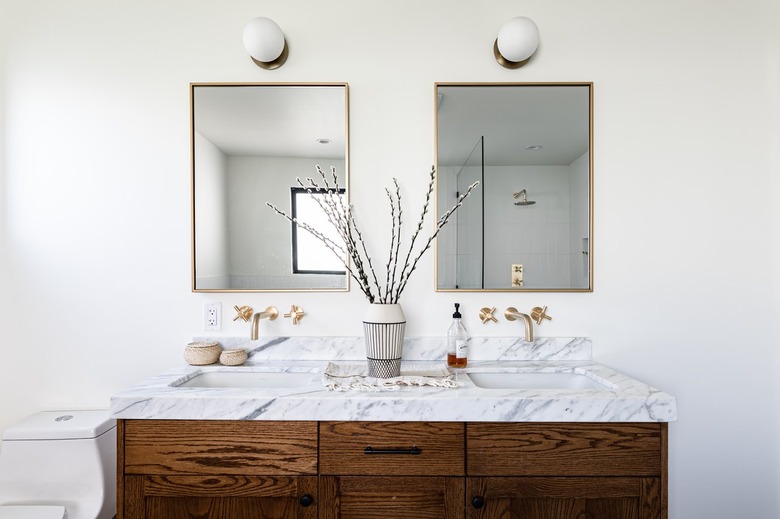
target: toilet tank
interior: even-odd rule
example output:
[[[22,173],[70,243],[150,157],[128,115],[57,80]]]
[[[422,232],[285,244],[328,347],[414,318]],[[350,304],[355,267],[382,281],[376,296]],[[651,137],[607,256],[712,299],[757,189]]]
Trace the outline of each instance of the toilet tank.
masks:
[[[0,505],[65,505],[68,519],[110,519],[116,514],[116,425],[107,410],[82,411],[48,411],[35,414],[7,428],[3,433],[3,440],[0,446]]]

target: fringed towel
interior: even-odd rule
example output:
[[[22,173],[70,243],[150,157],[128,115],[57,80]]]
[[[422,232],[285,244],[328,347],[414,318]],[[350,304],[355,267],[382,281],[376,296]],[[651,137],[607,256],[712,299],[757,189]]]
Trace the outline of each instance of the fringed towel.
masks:
[[[428,386],[448,388],[454,388],[459,386],[454,375],[444,367],[435,367],[416,365],[402,365],[401,376],[390,378],[376,378],[368,376],[368,369],[366,363],[329,363],[323,372],[322,379],[323,384],[327,389],[335,391],[361,391],[366,392],[399,390],[403,387],[414,386]]]

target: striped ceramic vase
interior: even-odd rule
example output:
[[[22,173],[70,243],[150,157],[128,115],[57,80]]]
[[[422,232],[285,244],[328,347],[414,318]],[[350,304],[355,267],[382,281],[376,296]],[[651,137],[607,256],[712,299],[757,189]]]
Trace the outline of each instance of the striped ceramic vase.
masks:
[[[400,376],[401,359],[405,332],[406,319],[400,304],[371,304],[363,321],[369,376],[381,378],[388,378]]]

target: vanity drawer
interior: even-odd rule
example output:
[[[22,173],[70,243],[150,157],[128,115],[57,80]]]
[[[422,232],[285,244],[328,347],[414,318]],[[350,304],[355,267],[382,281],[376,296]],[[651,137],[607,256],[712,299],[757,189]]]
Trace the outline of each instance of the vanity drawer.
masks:
[[[320,426],[320,473],[336,475],[400,475],[453,476],[464,475],[464,423],[423,422],[322,422]]]
[[[274,475],[288,475],[317,474],[317,422],[235,421],[161,420],[126,420],[124,432],[124,460],[125,474],[165,475],[172,474]]]
[[[654,423],[618,423],[469,423],[466,428],[467,456],[467,474],[481,476],[660,476],[666,459],[666,424]]]

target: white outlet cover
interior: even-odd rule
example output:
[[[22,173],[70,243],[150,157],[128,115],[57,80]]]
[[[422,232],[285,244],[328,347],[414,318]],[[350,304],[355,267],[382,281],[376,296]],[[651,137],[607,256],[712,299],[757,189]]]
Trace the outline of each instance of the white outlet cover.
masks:
[[[204,331],[221,331],[221,302],[209,302],[204,304],[204,323],[203,327]]]

